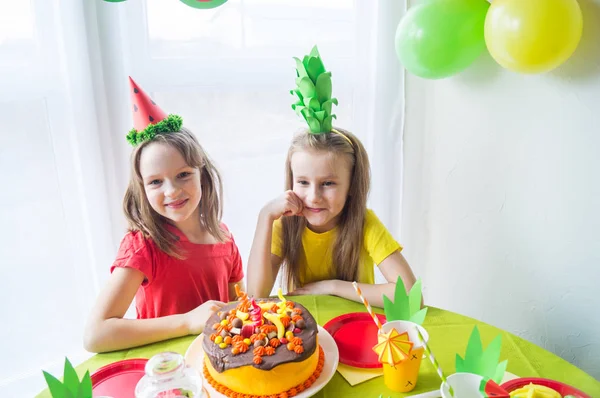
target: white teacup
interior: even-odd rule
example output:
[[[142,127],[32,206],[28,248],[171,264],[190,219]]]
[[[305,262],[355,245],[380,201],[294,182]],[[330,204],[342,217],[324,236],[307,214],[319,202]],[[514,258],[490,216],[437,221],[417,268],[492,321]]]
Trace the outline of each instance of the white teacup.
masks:
[[[447,377],[447,383],[443,382],[441,385],[440,390],[442,398],[453,398],[450,394],[448,383],[452,386],[454,394],[454,398],[481,398],[481,394],[479,390],[481,381],[482,381],[483,377],[477,374],[465,373],[456,373]]]
[[[410,340],[413,344],[413,349],[421,348],[424,345],[421,341],[418,335],[416,328],[418,328],[422,335],[425,342],[428,342],[429,338],[428,332],[421,326],[413,322],[401,320],[397,320],[393,321],[389,321],[382,325],[383,332],[388,333],[393,327],[400,334],[407,332]],[[423,358],[427,355],[423,354]]]

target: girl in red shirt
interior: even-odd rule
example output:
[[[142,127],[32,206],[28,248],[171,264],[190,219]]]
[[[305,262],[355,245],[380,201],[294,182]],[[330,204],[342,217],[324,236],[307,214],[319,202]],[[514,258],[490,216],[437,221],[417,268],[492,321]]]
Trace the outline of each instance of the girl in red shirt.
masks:
[[[135,128],[128,134],[127,139],[133,146],[131,179],[124,198],[124,211],[129,224],[129,231],[122,240],[108,283],[98,297],[86,327],[84,342],[85,348],[92,352],[103,352],[123,349],[187,335],[201,333],[208,318],[228,301],[235,299],[235,283],[243,287],[243,272],[241,258],[233,237],[224,224],[220,222],[222,210],[222,185],[219,173],[192,133],[181,126],[182,122],[179,116],[166,114],[130,79],[133,103]],[[137,319],[123,319],[135,296]]]

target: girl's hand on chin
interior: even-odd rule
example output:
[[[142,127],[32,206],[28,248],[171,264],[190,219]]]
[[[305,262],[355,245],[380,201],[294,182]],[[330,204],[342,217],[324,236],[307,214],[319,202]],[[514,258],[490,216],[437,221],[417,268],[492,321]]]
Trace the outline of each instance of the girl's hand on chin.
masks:
[[[274,220],[278,219],[283,216],[301,216],[304,207],[301,199],[292,191],[288,190],[273,200],[266,204],[263,210]]]

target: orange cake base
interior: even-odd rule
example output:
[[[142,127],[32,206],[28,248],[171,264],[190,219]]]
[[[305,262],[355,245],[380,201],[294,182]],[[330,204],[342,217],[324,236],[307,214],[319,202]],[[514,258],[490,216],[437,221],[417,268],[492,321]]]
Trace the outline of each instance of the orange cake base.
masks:
[[[320,375],[324,364],[324,352],[319,344],[317,349],[306,361],[286,363],[268,371],[257,369],[252,366],[246,366],[228,370],[222,373],[217,372],[212,366],[209,360],[205,356],[203,373],[205,378],[216,391],[230,398],[284,398],[293,397],[312,385]]]

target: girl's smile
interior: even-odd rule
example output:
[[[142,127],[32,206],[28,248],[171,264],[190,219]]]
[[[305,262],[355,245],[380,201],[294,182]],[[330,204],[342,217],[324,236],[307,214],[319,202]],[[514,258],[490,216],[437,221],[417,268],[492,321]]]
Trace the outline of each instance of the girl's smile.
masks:
[[[179,200],[165,204],[168,207],[175,209],[179,209],[183,207],[188,203],[189,199],[185,199],[183,200]]]

